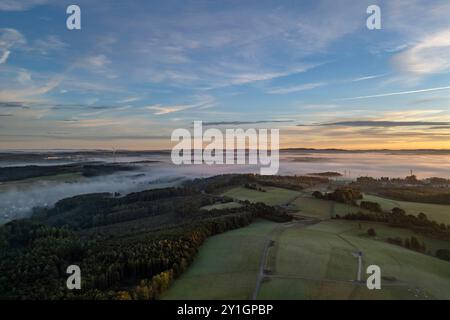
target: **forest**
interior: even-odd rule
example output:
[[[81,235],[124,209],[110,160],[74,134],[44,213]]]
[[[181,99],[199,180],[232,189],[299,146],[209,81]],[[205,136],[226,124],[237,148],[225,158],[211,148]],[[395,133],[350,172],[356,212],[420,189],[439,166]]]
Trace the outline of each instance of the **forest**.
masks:
[[[32,165],[16,167],[4,167],[0,168],[0,182],[14,181],[39,177],[53,176],[63,174],[78,173],[85,177],[91,177],[111,174],[120,171],[130,171],[136,168],[130,165],[120,164],[83,163],[79,164],[70,164],[46,166]]]
[[[203,206],[231,200],[218,195],[218,191],[224,188],[266,179],[252,175],[227,175],[189,181],[180,187],[149,190],[123,196],[106,193],[81,195],[61,200],[50,208],[35,208],[31,218],[12,221],[0,227],[0,299],[157,299],[170,285],[172,281],[185,271],[194,258],[202,242],[212,235],[248,225],[257,217],[280,222],[288,221],[293,218],[281,208],[243,201],[240,208],[204,210]],[[81,268],[82,289],[70,291],[66,287],[68,265],[77,265]],[[292,178],[277,177],[277,181],[283,184],[292,183]]]

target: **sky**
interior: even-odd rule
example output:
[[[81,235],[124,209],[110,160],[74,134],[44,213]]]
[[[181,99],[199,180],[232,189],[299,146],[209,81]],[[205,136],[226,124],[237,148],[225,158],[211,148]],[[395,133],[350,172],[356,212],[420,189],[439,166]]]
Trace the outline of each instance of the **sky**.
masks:
[[[278,0],[274,1],[211,1],[31,0],[0,0],[0,149],[167,149],[174,145],[169,138],[175,128],[192,128],[192,121],[204,121],[205,127],[226,128],[280,128],[280,147],[364,149],[450,149],[450,4],[449,0],[331,1]],[[367,7],[373,3],[381,7],[381,30],[369,30],[366,25]],[[71,3],[81,7],[81,30],[68,30],[66,9]]]

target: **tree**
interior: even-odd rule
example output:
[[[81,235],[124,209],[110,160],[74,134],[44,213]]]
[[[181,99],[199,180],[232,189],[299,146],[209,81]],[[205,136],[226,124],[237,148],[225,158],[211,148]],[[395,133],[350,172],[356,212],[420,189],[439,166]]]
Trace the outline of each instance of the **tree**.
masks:
[[[443,260],[450,261],[450,250],[444,249],[440,249],[436,251],[436,257]]]
[[[421,247],[420,243],[416,237],[412,236],[411,239],[411,249],[416,251],[420,251]]]
[[[323,194],[319,191],[314,191],[312,195],[314,198],[321,199],[323,198]]]
[[[406,248],[410,249],[411,247],[410,240],[409,239],[405,239],[405,248]]]
[[[377,212],[382,212],[381,207],[378,203],[367,201],[361,201],[360,206],[361,208],[366,209],[370,211]]]

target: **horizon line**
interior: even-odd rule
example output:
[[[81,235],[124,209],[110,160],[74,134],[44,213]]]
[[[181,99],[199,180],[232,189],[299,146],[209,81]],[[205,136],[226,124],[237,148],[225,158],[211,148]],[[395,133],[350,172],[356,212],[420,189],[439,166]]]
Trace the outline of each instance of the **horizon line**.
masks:
[[[32,148],[10,149],[0,149],[0,153],[8,152],[16,152],[20,151],[27,152],[41,152],[56,151],[79,152],[111,152],[113,149],[116,153],[121,151],[126,152],[171,152],[173,149],[119,149],[87,148],[44,148],[40,149]],[[387,151],[446,151],[450,152],[450,148],[427,148],[405,149],[374,148],[364,149],[356,149],[334,148],[317,148],[295,147],[289,147],[287,148],[278,148],[279,151],[299,150],[322,151]],[[253,149],[246,148],[243,150],[260,150],[259,148]],[[190,149],[193,150],[198,150],[196,149]],[[237,150],[242,150],[240,149],[234,149]]]

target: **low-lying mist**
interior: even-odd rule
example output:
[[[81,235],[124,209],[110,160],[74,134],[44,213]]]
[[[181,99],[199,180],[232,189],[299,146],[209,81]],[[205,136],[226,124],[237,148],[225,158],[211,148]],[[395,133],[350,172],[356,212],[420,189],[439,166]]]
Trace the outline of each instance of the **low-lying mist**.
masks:
[[[39,181],[25,188],[12,187],[0,193],[0,224],[12,220],[30,216],[34,207],[52,206],[58,201],[65,198],[82,194],[108,192],[113,193],[117,192],[123,195],[134,192],[157,188],[162,188],[176,185],[187,179],[212,176],[217,174],[234,172],[238,173],[257,172],[258,168],[251,166],[242,166],[238,169],[237,166],[184,166],[178,167],[166,164],[160,164],[156,165],[143,166],[142,169],[124,173],[118,173],[106,176],[97,177],[71,182]]]
[[[192,165],[176,166],[166,161],[155,163],[150,163],[139,165],[139,169],[134,171],[84,179],[73,182],[35,182],[26,188],[3,188],[4,191],[0,191],[0,223],[15,219],[29,216],[33,207],[42,206],[51,206],[61,199],[82,194],[102,192],[118,192],[124,195],[128,193],[150,189],[166,187],[175,185],[186,179],[200,178],[228,173],[259,173],[259,165]],[[360,176],[387,177],[406,177],[411,171],[420,178],[425,178],[434,176],[439,177],[450,178],[450,155],[420,154],[415,155],[407,154],[373,153],[322,153],[301,151],[303,152],[289,152],[281,155],[279,175],[298,175],[316,172],[334,171],[343,174],[345,179],[353,179]],[[125,162],[145,160],[156,160],[154,156],[146,157],[142,156],[133,158],[125,157],[114,159],[118,162]],[[98,156],[98,161],[107,162],[104,158]],[[165,160],[161,156],[158,160]]]

